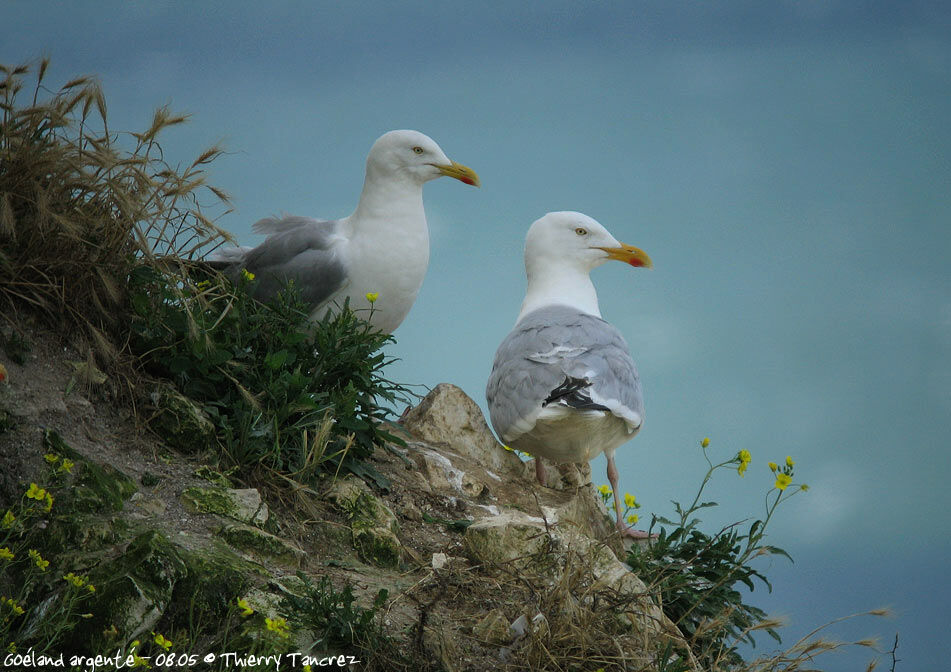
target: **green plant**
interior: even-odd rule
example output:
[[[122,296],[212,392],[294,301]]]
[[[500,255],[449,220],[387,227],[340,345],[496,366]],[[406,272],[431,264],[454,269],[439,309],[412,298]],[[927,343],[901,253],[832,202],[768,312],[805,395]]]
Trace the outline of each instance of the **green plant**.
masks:
[[[0,84],[0,313],[10,315],[25,307],[59,327],[85,337],[101,360],[111,364],[121,352],[128,296],[126,278],[135,264],[144,260],[155,265],[155,252],[189,259],[202,248],[228,238],[202,212],[200,197],[206,187],[217,202],[227,204],[226,194],[205,184],[204,169],[222,153],[218,147],[209,148],[181,171],[167,164],[157,138],[164,129],[183,123],[188,117],[171,114],[167,108],[157,109],[150,128],[142,133],[113,133],[108,129],[106,100],[97,81],[86,77],[75,78],[46,100],[41,97],[50,60],[41,60],[32,92],[24,94],[23,78],[32,68],[0,66],[4,76]]]
[[[50,488],[55,483],[62,483],[75,465],[70,459],[51,453],[46,455],[49,483],[44,482],[44,488],[33,482],[16,503],[0,515],[0,646],[13,654],[30,650],[37,656],[55,652],[58,645],[82,619],[85,604],[95,592],[95,587],[86,576],[69,571],[53,556],[41,549],[46,545],[43,537],[55,499]]]
[[[804,485],[791,486],[794,462],[788,456],[782,469],[770,462],[776,481],[767,494],[765,516],[753,522],[745,532],[739,530],[739,522],[710,535],[699,529],[700,520],[695,515],[700,509],[716,506],[716,502],[701,500],[704,489],[716,470],[734,467],[742,477],[751,461],[750,452],[743,450],[730,459],[714,465],[707,454],[710,439],[704,439],[700,444],[709,468],[693,501],[685,508],[678,502],[673,502],[677,518],[673,520],[653,515],[649,531],[659,524],[673,528],[661,527],[659,532],[645,548],[633,547],[627,560],[634,570],[651,588],[664,612],[683,631],[700,663],[712,669],[724,663],[734,665],[742,662],[736,646],[743,640],[755,646],[753,632],[763,630],[778,641],[777,623],[766,620],[766,612],[745,602],[736,586],[740,583],[753,592],[757,579],[771,591],[771,585],[764,575],[749,565],[754,558],[766,555],[790,556],[781,549],[765,543],[766,529],[779,504],[808,487]]]
[[[357,468],[355,462],[370,455],[378,441],[399,441],[380,427],[389,410],[383,405],[403,397],[407,390],[383,377],[381,371],[389,361],[380,350],[392,337],[375,330],[346,306],[315,323],[309,320],[309,309],[293,284],[266,305],[254,300],[245,289],[254,280],[250,273],[233,286],[221,276],[210,275],[196,282],[186,276],[171,276],[144,264],[131,272],[133,351],[139,355],[148,372],[171,379],[185,396],[199,403],[216,427],[216,438],[225,455],[247,475],[283,474],[304,482],[312,481],[321,469]]]
[[[388,590],[380,589],[369,609],[356,605],[351,585],[347,584],[338,593],[327,576],[323,576],[316,587],[306,574],[297,572],[304,586],[304,596],[289,595],[286,599],[287,612],[295,615],[295,620],[314,634],[314,646],[323,651],[332,651],[372,647],[385,637],[377,615],[387,600]]]

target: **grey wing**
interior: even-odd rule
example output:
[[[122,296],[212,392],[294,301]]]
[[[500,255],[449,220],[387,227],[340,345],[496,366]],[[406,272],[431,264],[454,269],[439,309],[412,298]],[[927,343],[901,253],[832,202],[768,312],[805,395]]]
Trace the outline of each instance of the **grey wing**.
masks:
[[[546,401],[570,379],[583,379],[590,383],[582,392],[593,405],[605,407],[626,421],[632,431],[641,425],[643,418],[643,403],[638,374],[623,337],[613,326],[599,318],[557,305],[539,310],[525,317],[499,346],[487,387],[486,393],[492,424],[504,441],[511,441],[531,430],[546,408]]]
[[[286,217],[282,219],[261,220],[255,226],[255,230],[273,232],[264,242],[246,253],[241,267],[256,275],[255,297],[264,300],[272,298],[289,281],[293,281],[305,301],[315,307],[327,300],[331,295],[346,284],[347,274],[340,247],[345,239],[339,232],[339,222],[318,220],[301,217]]]

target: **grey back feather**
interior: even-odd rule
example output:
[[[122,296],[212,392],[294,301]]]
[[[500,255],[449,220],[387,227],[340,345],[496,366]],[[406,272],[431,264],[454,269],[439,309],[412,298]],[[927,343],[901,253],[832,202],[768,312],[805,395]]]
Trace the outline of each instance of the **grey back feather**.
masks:
[[[567,306],[555,305],[538,309],[525,316],[502,342],[496,353],[486,392],[491,421],[503,441],[510,441],[532,429],[548,395],[569,377],[590,379],[592,397],[610,408],[614,414],[625,419],[643,419],[644,408],[639,376],[625,340],[617,329],[602,319]]]

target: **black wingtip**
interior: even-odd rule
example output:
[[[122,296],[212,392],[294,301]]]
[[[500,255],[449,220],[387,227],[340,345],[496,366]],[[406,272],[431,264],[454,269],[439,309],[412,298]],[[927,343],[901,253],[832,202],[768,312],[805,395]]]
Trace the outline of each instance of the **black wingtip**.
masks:
[[[581,410],[597,410],[610,411],[610,409],[600,404],[593,402],[589,395],[584,392],[593,383],[586,379],[566,376],[565,381],[550,392],[549,396],[543,402],[543,407],[555,402],[561,402],[573,408]]]

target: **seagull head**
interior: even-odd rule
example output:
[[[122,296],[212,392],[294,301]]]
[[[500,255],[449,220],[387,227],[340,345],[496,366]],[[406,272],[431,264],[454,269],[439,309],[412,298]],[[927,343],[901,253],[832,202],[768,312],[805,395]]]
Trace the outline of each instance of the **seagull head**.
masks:
[[[652,268],[652,263],[647,253],[640,249],[620,242],[598,222],[592,218],[579,212],[564,211],[549,213],[532,224],[526,237],[525,254],[526,268],[536,267],[540,264],[574,268],[582,272],[587,273],[609,260],[618,260],[635,267]]]
[[[383,134],[372,146],[367,159],[367,174],[387,179],[407,180],[420,185],[442,176],[449,176],[469,185],[480,186],[479,176],[473,170],[448,158],[436,142],[424,134],[414,130],[395,130]]]

